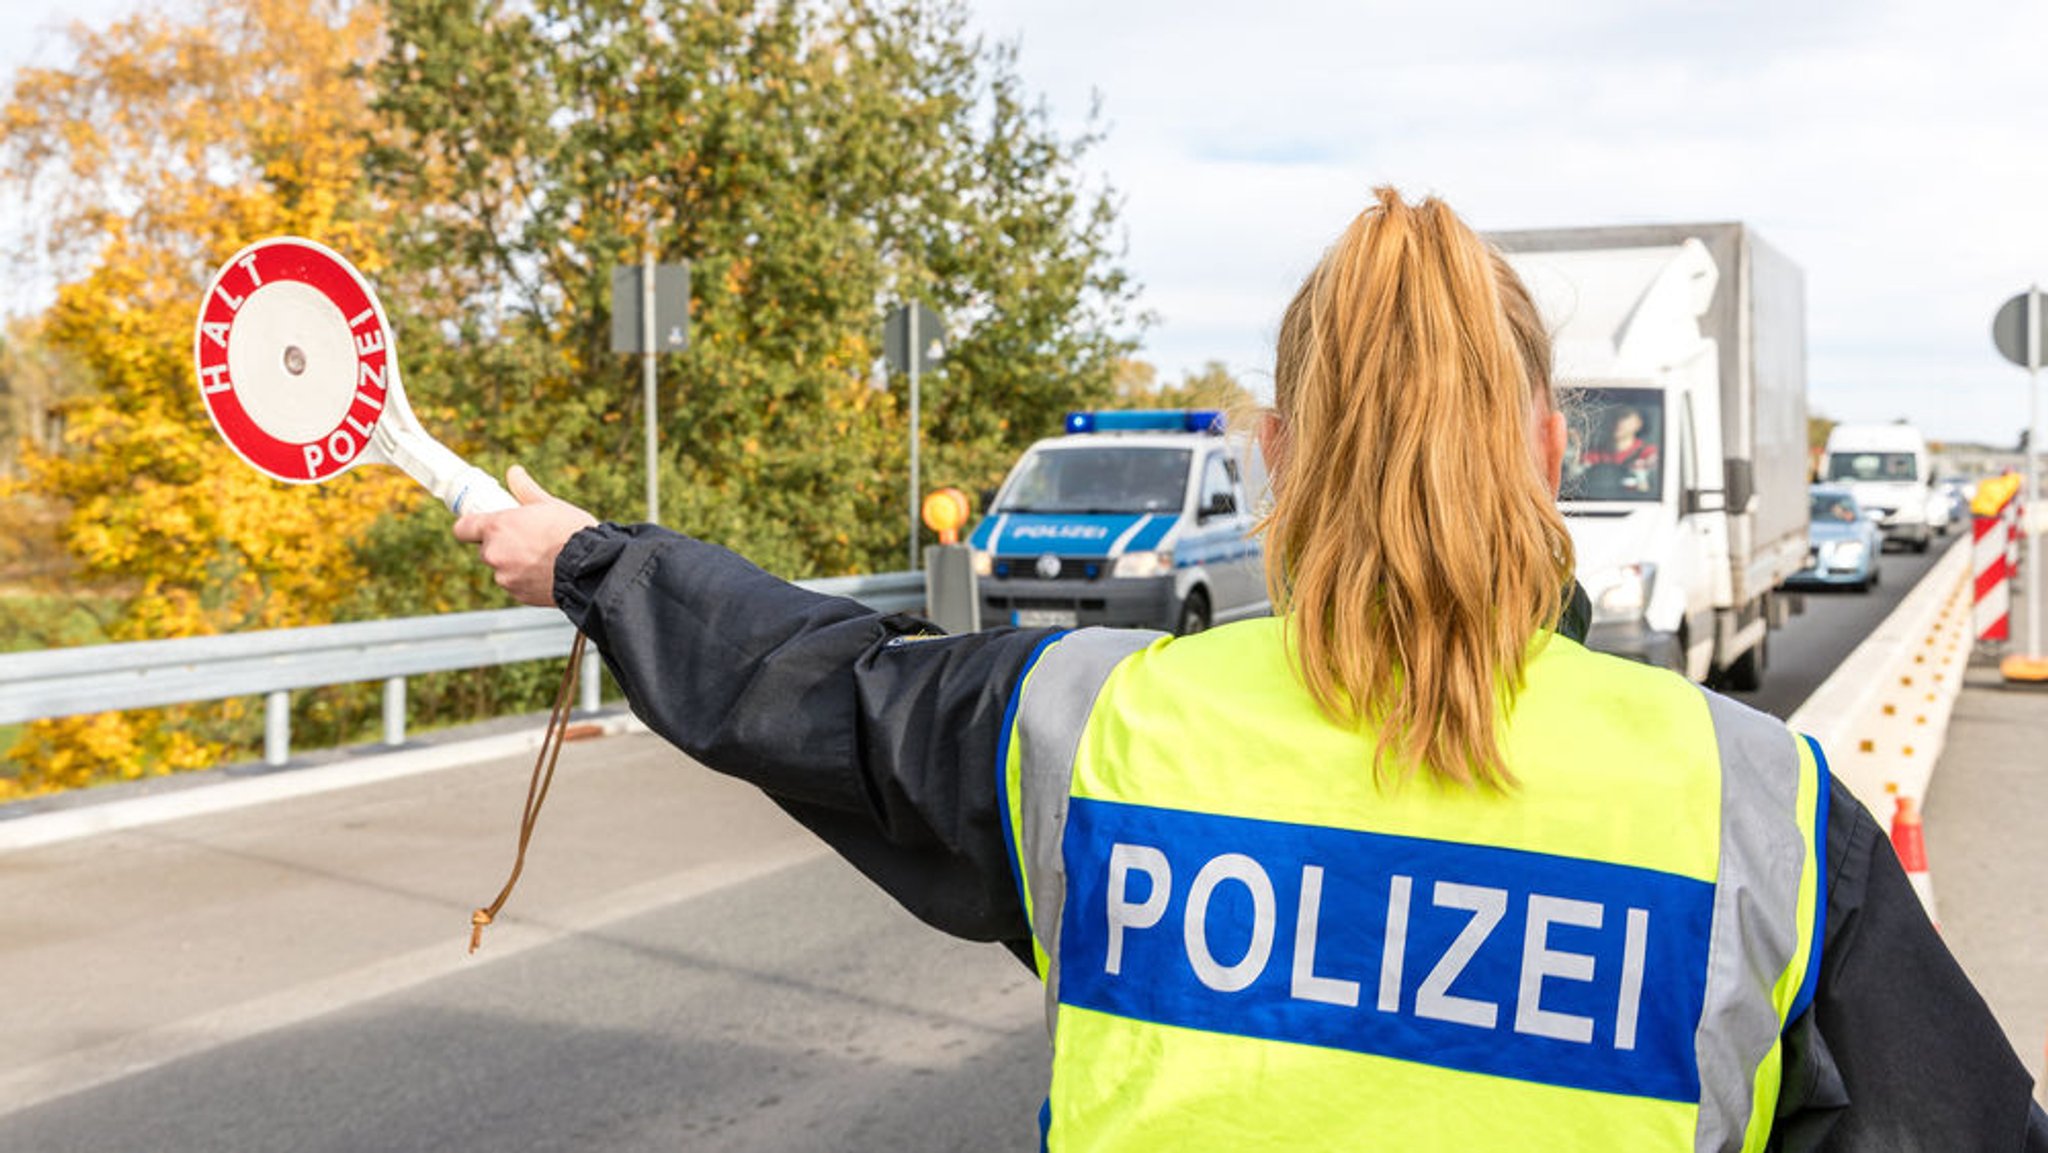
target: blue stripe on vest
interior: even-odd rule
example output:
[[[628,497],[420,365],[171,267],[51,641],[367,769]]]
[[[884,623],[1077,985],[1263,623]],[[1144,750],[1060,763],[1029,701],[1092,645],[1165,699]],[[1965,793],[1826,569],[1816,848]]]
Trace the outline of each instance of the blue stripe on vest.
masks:
[[[1806,969],[1786,1019],[1792,1022],[1806,1011],[1816,994],[1821,963],[1828,905],[1827,879],[1829,868],[1827,840],[1832,788],[1828,762],[1817,739],[1802,735],[1814,757],[1817,773],[1817,791],[1813,846],[1816,886],[1812,933]]]
[[[1194,813],[1074,798],[1063,848],[1068,881],[1059,955],[1061,1003],[1178,1027],[1345,1050],[1546,1084],[1684,1102],[1700,1099],[1694,1035],[1703,1007],[1714,889],[1709,883],[1646,869],[1507,849]]]

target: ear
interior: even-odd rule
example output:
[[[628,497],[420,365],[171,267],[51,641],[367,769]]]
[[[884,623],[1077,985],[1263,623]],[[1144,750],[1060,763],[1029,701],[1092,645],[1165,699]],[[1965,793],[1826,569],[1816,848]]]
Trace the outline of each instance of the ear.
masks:
[[[1538,464],[1554,498],[1560,492],[1562,466],[1567,447],[1568,435],[1566,419],[1562,413],[1552,410],[1539,419],[1537,433]]]
[[[1276,412],[1268,410],[1261,414],[1256,434],[1265,463],[1268,476],[1275,477],[1284,472],[1289,445],[1286,426]]]

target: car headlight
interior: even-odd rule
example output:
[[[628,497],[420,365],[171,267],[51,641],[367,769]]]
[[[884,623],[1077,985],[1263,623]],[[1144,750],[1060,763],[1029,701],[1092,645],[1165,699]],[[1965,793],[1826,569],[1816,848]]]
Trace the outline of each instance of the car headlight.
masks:
[[[1127,552],[1117,558],[1111,576],[1118,578],[1147,578],[1170,574],[1173,566],[1173,554],[1169,548],[1153,551]]]
[[[993,556],[991,552],[980,550],[973,550],[971,557],[972,571],[976,577],[986,578],[992,576],[993,566]]]
[[[1597,620],[1636,620],[1642,618],[1653,589],[1656,568],[1649,564],[1624,565],[1612,574],[1610,578],[1593,597],[1593,615]]]

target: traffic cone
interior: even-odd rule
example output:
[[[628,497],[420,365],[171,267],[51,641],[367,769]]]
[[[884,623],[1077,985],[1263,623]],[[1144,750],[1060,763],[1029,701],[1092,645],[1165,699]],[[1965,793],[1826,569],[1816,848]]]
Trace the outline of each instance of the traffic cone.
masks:
[[[1895,812],[1892,823],[1891,836],[1893,847],[1915,892],[1920,899],[1931,921],[1939,928],[1939,920],[1925,850],[1922,823],[1916,802],[1908,796],[1895,794]]]

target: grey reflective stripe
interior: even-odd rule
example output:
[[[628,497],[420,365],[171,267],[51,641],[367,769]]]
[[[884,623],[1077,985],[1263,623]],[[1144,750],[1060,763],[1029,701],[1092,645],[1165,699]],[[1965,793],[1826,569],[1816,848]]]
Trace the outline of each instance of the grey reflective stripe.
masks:
[[[1034,934],[1047,956],[1046,986],[1048,1031],[1053,1030],[1058,992],[1059,929],[1065,889],[1062,843],[1075,756],[1099,692],[1114,668],[1126,657],[1156,641],[1162,633],[1090,627],[1070,634],[1048,648],[1025,679],[1013,725],[1012,745],[1018,753],[1020,834],[1017,850],[1031,900]]]
[[[1783,1027],[1770,992],[1799,949],[1799,890],[1811,846],[1799,823],[1797,807],[1801,767],[1795,737],[1782,722],[1703,689],[1718,744],[1723,779],[1719,858],[1704,1005],[1695,1041],[1702,1093],[1695,1142],[1697,1152],[1741,1149],[1754,1105],[1755,1073],[1778,1039]]]

